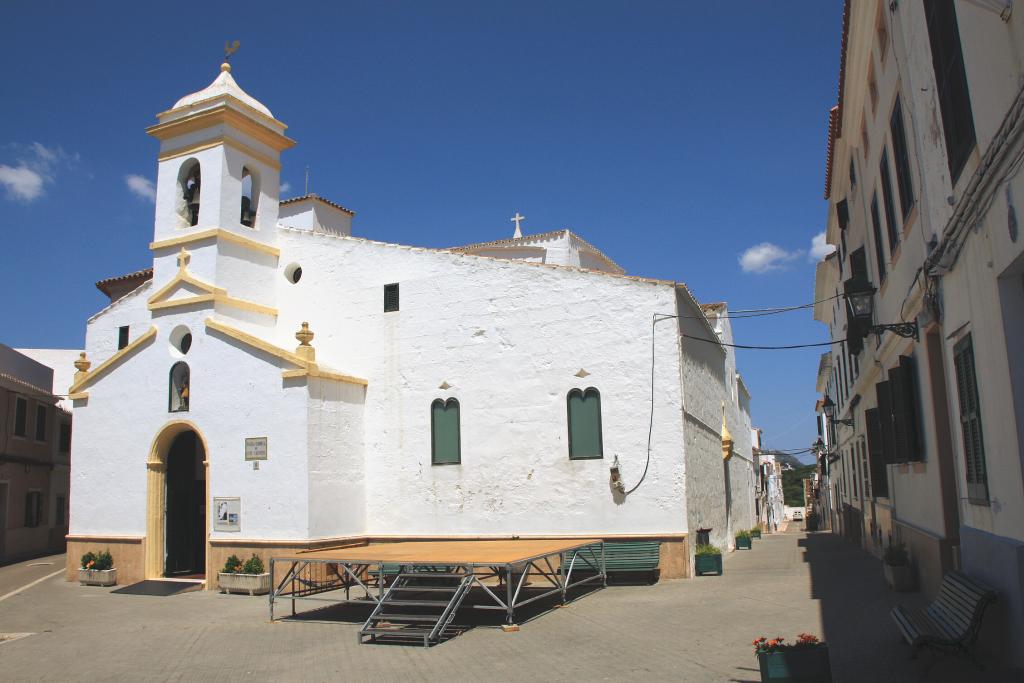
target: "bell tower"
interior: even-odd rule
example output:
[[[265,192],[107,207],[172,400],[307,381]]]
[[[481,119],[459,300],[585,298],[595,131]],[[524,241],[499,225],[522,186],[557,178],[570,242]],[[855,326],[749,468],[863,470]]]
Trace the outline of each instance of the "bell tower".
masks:
[[[275,119],[268,108],[241,89],[233,77],[231,64],[225,59],[215,80],[208,87],[179,99],[172,108],[157,115],[158,123],[146,129],[159,143],[153,250],[155,287],[173,302],[173,293],[162,289],[187,273],[179,266],[179,252],[183,247],[190,253],[187,276],[209,285],[208,303],[216,306],[218,313],[231,314],[216,304],[232,300],[258,304],[254,308],[272,310],[274,292],[272,277],[276,267],[281,152],[296,144],[283,134],[287,125]],[[151,311],[156,303],[171,308],[168,302],[150,302]],[[194,296],[206,296],[201,292],[191,291]]]

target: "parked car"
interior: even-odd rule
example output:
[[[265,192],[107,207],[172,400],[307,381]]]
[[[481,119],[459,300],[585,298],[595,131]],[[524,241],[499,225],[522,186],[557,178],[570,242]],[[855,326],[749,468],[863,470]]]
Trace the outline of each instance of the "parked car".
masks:
[[[792,517],[793,521],[803,521],[804,517],[804,511],[801,509],[797,509],[792,512]]]

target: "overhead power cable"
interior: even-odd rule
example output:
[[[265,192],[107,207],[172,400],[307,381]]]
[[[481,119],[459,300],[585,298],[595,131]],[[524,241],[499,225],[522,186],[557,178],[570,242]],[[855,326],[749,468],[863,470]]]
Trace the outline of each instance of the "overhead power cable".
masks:
[[[710,339],[683,334],[681,336],[688,339],[709,343],[732,348],[758,350],[789,350],[827,346],[845,343],[846,339],[837,340],[826,342],[804,344],[772,346],[766,345],[743,345],[726,343],[716,339]]]

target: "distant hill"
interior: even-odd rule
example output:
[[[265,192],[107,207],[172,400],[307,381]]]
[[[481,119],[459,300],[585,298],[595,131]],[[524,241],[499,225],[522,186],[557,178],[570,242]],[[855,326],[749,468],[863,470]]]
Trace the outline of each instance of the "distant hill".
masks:
[[[804,505],[803,492],[804,494],[803,480],[813,476],[816,468],[812,465],[801,465],[791,470],[784,470],[782,479],[783,483],[784,503],[788,506],[798,507]]]
[[[778,454],[774,458],[783,465],[787,465],[795,469],[799,467],[806,467],[809,463],[801,462],[800,458],[786,454]]]

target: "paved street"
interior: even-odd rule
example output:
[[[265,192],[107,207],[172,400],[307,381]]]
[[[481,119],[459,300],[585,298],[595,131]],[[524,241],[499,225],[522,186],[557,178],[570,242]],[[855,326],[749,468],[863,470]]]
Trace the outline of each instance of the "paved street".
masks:
[[[524,624],[520,633],[504,633],[494,625],[480,625],[435,648],[357,644],[356,631],[366,611],[331,608],[309,618],[268,623],[266,599],[195,592],[169,597],[111,595],[107,589],[77,586],[54,577],[0,602],[0,632],[30,632],[36,635],[0,644],[4,680],[253,680],[356,681],[583,680],[758,681],[760,676],[748,643],[759,635],[794,637],[798,632],[824,633],[829,644],[836,681],[1012,681],[1012,677],[980,672],[963,662],[926,653],[912,662],[888,618],[888,608],[897,600],[908,602],[915,598],[888,593],[876,562],[849,544],[826,533],[806,535],[796,528],[755,542],[754,549],[725,557],[725,576],[663,582],[652,586],[616,586],[585,596],[565,608],[551,610]],[[0,569],[0,582],[8,572],[25,571],[15,566]]]

